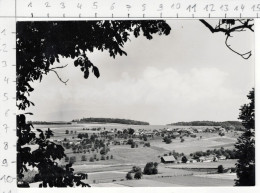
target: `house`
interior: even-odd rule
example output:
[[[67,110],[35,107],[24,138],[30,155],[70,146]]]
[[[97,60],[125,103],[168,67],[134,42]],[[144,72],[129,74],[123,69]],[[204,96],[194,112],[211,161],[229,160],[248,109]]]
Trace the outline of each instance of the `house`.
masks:
[[[152,132],[145,132],[144,135],[146,135],[148,137],[153,137],[154,135],[154,133]]]
[[[202,162],[206,160],[205,156],[202,156],[198,158],[199,162]]]
[[[176,158],[175,160],[174,156],[165,156],[161,157],[161,162],[165,164],[168,163],[175,163],[176,162]]]
[[[188,161],[190,161],[190,163],[197,163],[197,160],[192,159]]]
[[[221,155],[220,157],[219,155],[219,160],[226,160],[226,156]]]
[[[180,135],[178,132],[174,132],[173,131],[172,136],[177,137],[181,136]]]

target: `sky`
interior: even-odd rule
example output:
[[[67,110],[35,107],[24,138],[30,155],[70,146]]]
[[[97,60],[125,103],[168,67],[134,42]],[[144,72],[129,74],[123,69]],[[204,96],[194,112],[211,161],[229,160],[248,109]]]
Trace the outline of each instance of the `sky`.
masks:
[[[32,107],[27,110],[35,114],[28,119],[36,121],[69,121],[86,117],[123,118],[149,122],[154,125],[168,124],[174,122],[204,120],[218,121],[237,120],[240,106],[248,102],[246,96],[254,86],[254,54],[250,59],[245,60],[228,49],[225,45],[225,36],[221,33],[212,34],[204,25],[197,20],[166,20],[171,27],[171,33],[167,36],[154,35],[152,41],[142,37],[135,38],[131,36],[131,40],[123,47],[128,56],[118,56],[114,59],[110,57],[108,52],[95,51],[87,55],[94,65],[98,67],[101,75],[98,79],[91,73],[89,79],[84,79],[83,74],[80,69],[75,67],[72,59],[61,58],[60,63],[54,64],[58,66],[69,64],[66,68],[58,71],[59,75],[65,80],[69,79],[67,86],[60,82],[54,73],[44,76],[41,83],[35,81],[32,85],[35,89],[29,98],[36,104]],[[242,52],[254,50],[254,34],[250,32],[236,33],[229,42],[235,50]]]

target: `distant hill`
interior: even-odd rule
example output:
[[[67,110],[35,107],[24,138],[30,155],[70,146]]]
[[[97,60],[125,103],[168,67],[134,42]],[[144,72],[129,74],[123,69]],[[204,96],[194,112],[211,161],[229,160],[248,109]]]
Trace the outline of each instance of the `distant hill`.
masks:
[[[183,126],[220,126],[224,128],[228,128],[227,129],[232,127],[236,130],[243,130],[245,129],[241,122],[237,121],[226,121],[222,122],[206,121],[193,121],[189,122],[180,122],[168,124],[168,125]]]
[[[89,117],[91,118],[84,118],[77,120],[78,119],[72,120],[72,122],[83,123],[116,123],[120,124],[137,125],[149,125],[149,123],[147,122],[138,121],[127,119],[110,118],[95,118]]]
[[[50,120],[50,122],[42,121],[29,121],[27,122],[35,125],[58,125],[71,124],[71,122],[59,121],[55,121],[51,122]]]

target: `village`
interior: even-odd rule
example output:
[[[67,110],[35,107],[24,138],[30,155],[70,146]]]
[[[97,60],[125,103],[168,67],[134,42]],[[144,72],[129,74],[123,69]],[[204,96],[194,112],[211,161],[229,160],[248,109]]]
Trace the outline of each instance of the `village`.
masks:
[[[233,130],[229,130],[216,126],[214,127],[208,127],[200,128],[196,127],[182,128],[168,128],[148,130],[146,129],[140,129],[136,130],[131,128],[123,129],[114,128],[108,129],[105,127],[82,128],[82,130],[74,131],[65,130],[64,138],[58,137],[53,137],[52,141],[62,145],[65,148],[68,155],[75,154],[82,154],[83,158],[80,159],[83,161],[87,161],[92,162],[102,160],[107,160],[112,157],[113,159],[113,155],[108,155],[111,147],[120,146],[125,146],[133,148],[150,147],[153,141],[160,141],[165,144],[170,144],[174,141],[178,141],[181,143],[186,143],[185,140],[191,139],[194,141],[199,141],[203,139],[203,135],[208,134],[214,134],[219,136],[220,138],[228,133],[234,133],[234,136],[238,133]],[[177,164],[184,163],[188,164],[200,162],[216,162],[219,160],[224,160],[231,157],[234,159],[234,156],[227,155],[227,153],[222,150],[222,152],[215,150],[194,154],[195,152],[189,154],[179,153],[178,154],[166,153],[162,155],[158,155],[161,163],[168,164],[166,163]],[[71,162],[75,163],[78,156],[73,155],[74,158],[65,158],[66,162]]]

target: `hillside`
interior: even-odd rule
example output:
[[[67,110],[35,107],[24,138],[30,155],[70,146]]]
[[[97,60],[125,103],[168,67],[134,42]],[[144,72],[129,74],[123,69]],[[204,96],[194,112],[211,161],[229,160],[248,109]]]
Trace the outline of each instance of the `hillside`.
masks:
[[[137,125],[149,125],[149,123],[147,122],[138,121],[134,120],[127,119],[111,118],[95,118],[89,117],[91,118],[85,118],[72,120],[72,122],[83,123],[116,123],[120,124]]]
[[[222,122],[206,121],[193,121],[189,122],[178,122],[169,124],[167,125],[184,126],[221,126],[221,127],[229,129],[230,128],[234,128],[236,130],[243,130],[245,129],[241,122],[237,121],[226,121]]]

